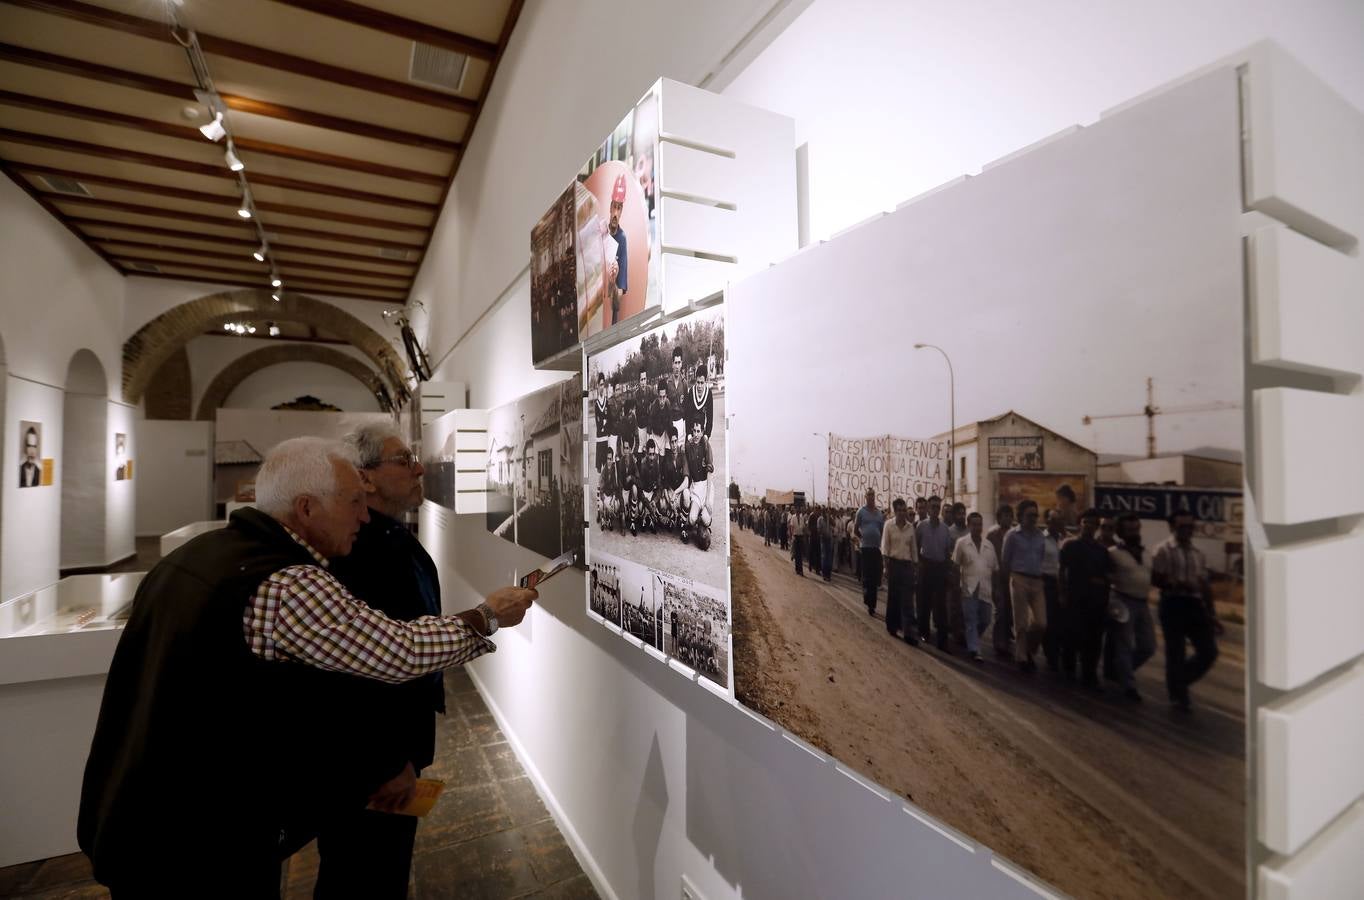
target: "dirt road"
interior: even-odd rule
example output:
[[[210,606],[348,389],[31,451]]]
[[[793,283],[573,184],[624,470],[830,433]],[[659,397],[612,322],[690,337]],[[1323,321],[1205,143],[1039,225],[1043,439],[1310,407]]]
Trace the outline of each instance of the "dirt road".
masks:
[[[1139,673],[1144,705],[1090,693],[1045,672],[1023,677],[1011,665],[990,659],[983,666],[933,650],[913,648],[885,632],[883,588],[876,618],[868,616],[855,581],[837,574],[833,583],[795,575],[788,557],[753,534],[736,528],[732,534],[735,676],[740,701],[1069,894],[1082,898],[1239,897],[1244,894],[1244,658],[1241,627],[1229,625],[1215,669],[1194,688],[1195,712],[1175,714],[1164,701],[1162,649]]]

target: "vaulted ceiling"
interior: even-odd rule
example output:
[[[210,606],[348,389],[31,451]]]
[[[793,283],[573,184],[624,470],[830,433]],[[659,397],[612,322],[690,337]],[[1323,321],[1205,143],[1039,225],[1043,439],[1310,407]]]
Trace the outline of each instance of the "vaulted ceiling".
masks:
[[[0,0],[0,168],[121,273],[265,288],[274,270],[287,288],[396,304],[405,299],[521,8],[522,0],[161,0]],[[199,129],[215,117],[202,92],[206,74],[216,92],[241,172],[229,170],[225,139],[210,141]],[[196,73],[192,55],[183,45],[191,29],[197,38],[206,73]],[[243,176],[255,216],[241,218]],[[268,246],[265,262],[252,257],[261,245],[258,223]]]

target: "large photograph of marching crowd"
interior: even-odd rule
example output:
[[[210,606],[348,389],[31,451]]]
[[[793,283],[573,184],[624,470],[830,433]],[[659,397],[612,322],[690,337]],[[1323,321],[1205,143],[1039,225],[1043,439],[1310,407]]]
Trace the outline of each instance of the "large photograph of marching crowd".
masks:
[[[1127,287],[1144,298],[1140,309],[1114,303],[1099,318],[1084,310],[1105,284],[1074,285],[1035,266],[1055,287],[1031,294],[1028,278],[1002,279],[953,300],[914,301],[925,280],[909,268],[885,285],[915,285],[915,292],[839,281],[857,268],[808,261],[832,244],[733,286],[728,297],[732,578],[735,696],[743,704],[1072,895],[1133,898],[1229,896],[1241,893],[1245,802],[1245,616],[1240,513],[1243,481],[1239,295],[1232,265],[1219,285],[1196,294]],[[838,315],[828,298],[857,294],[858,315]],[[914,448],[898,462],[883,447]]]

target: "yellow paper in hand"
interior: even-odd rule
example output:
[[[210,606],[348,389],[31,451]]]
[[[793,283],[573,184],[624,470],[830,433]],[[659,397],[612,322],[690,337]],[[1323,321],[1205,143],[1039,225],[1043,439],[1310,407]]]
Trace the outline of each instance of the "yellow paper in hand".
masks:
[[[446,785],[442,780],[419,778],[416,783],[412,798],[398,813],[419,817],[423,817],[431,811]]]

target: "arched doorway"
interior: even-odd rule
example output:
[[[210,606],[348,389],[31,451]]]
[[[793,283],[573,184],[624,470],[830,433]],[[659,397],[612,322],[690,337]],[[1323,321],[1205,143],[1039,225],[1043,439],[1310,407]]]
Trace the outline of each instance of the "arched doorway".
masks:
[[[205,391],[200,401],[196,418],[200,420],[212,420],[217,409],[223,405],[234,389],[252,374],[272,366],[294,362],[310,362],[329,366],[350,375],[372,393],[383,383],[383,378],[358,359],[331,347],[304,345],[287,345],[276,347],[268,347],[249,352],[233,361],[218,373]]]
[[[59,566],[61,570],[99,568],[109,563],[107,552],[107,506],[108,482],[114,477],[108,466],[113,438],[109,433],[109,387],[104,368],[94,353],[82,348],[74,354],[69,364],[65,383],[62,419],[62,441],[59,478],[61,489],[61,517]]]

